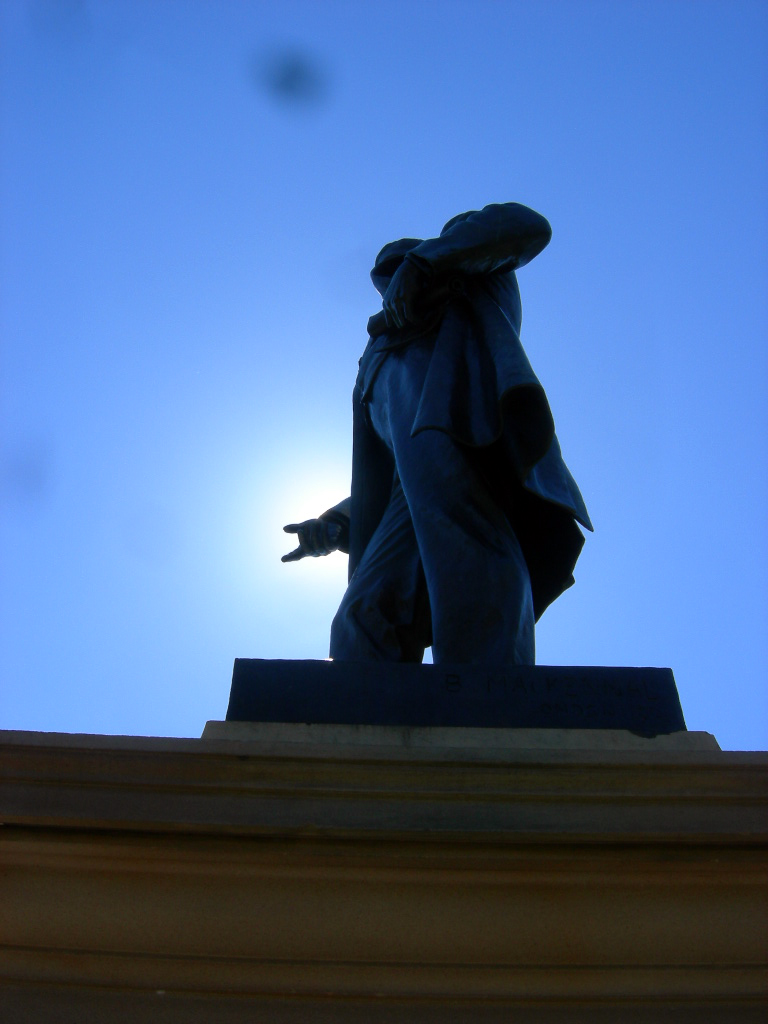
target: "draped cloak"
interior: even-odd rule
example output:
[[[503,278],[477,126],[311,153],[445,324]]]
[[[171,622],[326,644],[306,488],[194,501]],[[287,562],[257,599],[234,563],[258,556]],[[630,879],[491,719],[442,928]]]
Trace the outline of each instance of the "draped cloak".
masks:
[[[496,204],[451,220],[438,239],[404,239],[383,248],[370,275],[382,295],[403,258],[412,260],[437,282],[450,274],[453,288],[430,313],[428,328],[409,331],[389,331],[371,339],[362,358],[353,397],[354,430],[351,497],[325,515],[333,519],[336,511],[349,513],[349,574],[351,578],[387,506],[396,469],[391,453],[373,431],[367,409],[378,367],[390,351],[410,343],[415,336],[432,345],[429,367],[411,433],[435,429],[447,433],[462,447],[504,509],[519,540],[530,573],[535,618],[573,582],[573,570],[585,540],[577,523],[592,531],[593,527],[578,487],[562,457],[545,391],[534,373],[520,340],[521,302],[514,269],[535,256],[549,242],[549,225],[543,217],[517,204]]]

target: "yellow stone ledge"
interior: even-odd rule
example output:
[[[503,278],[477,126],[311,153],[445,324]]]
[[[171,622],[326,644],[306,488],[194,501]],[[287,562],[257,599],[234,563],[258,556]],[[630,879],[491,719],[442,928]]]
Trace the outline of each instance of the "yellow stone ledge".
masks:
[[[637,737],[509,736],[343,732],[306,727],[234,730],[198,740],[0,733],[0,1005],[7,994],[11,1021],[109,1020],[208,1021],[605,1021],[752,1021],[768,993],[766,941],[768,914],[768,754],[721,751],[707,734],[643,742]]]
[[[167,832],[221,832],[283,836],[323,833],[327,835],[492,838],[499,841],[687,841],[739,836],[739,842],[764,842],[767,835],[768,753],[720,751],[710,734],[684,733],[648,740],[628,734],[591,737],[565,730],[544,746],[540,731],[490,730],[410,730],[408,734],[385,727],[353,727],[278,725],[248,728],[239,723],[217,723],[202,740],[0,732],[0,816],[5,825],[105,828]]]
[[[407,752],[427,750],[451,757],[460,752],[471,752],[483,759],[503,760],[530,751],[548,751],[555,756],[562,751],[721,751],[714,735],[706,732],[682,731],[648,738],[623,730],[571,729],[522,729],[390,726],[264,722],[208,721],[202,735],[203,740],[245,742],[262,746],[266,744],[293,744],[305,747],[326,746],[341,749],[360,748]]]

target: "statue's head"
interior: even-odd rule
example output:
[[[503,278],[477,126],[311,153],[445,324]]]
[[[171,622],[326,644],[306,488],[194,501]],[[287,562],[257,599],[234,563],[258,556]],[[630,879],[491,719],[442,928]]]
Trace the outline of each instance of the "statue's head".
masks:
[[[383,295],[389,285],[390,279],[402,262],[407,252],[419,245],[423,239],[406,238],[389,243],[383,247],[377,256],[370,276],[375,287]]]
[[[377,255],[374,267],[371,273],[371,278],[375,287],[383,295],[389,284],[390,279],[402,262],[406,254],[420,244],[424,240],[416,238],[405,238],[386,244]],[[442,237],[453,225],[462,221],[468,217],[472,211],[467,211],[452,218],[445,224],[441,232]]]
[[[452,227],[457,223],[461,222],[471,215],[472,211],[468,211],[457,215],[449,220],[442,229],[440,234],[442,236]]]

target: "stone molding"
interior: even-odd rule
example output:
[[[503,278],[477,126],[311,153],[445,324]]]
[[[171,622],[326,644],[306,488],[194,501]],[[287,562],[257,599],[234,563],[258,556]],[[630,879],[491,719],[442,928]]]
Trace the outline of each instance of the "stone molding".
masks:
[[[319,742],[317,735],[301,740],[183,740],[0,733],[1,816],[0,979],[18,1012],[54,1021],[54,1007],[106,1008],[117,993],[137,1008],[164,1005],[162,1020],[186,1020],[205,1003],[207,1020],[508,1020],[537,1010],[536,1020],[623,1020],[698,1019],[717,1006],[724,1020],[752,1020],[766,994],[768,754],[705,750],[491,748]]]

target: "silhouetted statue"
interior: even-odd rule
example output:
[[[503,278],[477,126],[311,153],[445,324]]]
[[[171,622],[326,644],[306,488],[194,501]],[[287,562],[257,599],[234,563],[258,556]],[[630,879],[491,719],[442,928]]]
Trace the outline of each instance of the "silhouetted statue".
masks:
[[[330,656],[336,660],[420,661],[431,644],[434,662],[499,665],[534,664],[534,621],[573,581],[573,569],[585,539],[576,522],[593,529],[581,495],[562,458],[545,392],[534,374],[520,342],[521,305],[515,272],[539,254],[549,242],[552,229],[542,215],[510,202],[462,214],[447,222],[438,239],[401,239],[382,248],[370,277],[383,298],[383,311],[369,320],[369,343],[362,357],[353,396],[354,426],[351,496],[316,519],[284,528],[298,535],[299,547],[282,559],[290,561],[339,549],[349,553],[349,585],[331,628]]]

